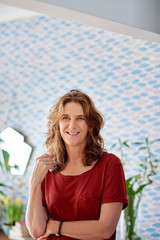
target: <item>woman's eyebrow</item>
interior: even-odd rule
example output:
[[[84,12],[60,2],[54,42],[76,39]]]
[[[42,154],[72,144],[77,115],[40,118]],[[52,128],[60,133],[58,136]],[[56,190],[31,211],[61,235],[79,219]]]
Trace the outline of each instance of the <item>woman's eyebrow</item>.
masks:
[[[76,115],[79,117],[85,117],[85,115],[79,114],[81,115]]]
[[[78,114],[78,115],[75,116],[77,117],[84,117],[86,116],[82,114]],[[62,116],[71,116],[68,114],[62,114]]]

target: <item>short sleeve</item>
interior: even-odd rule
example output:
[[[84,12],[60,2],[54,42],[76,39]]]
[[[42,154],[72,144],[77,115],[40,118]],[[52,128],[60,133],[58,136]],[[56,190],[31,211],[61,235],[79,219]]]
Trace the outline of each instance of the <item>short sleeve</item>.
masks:
[[[101,204],[105,203],[114,202],[122,202],[123,204],[123,209],[127,207],[128,203],[127,197],[126,186],[125,178],[124,174],[123,167],[120,160],[116,157],[116,159],[113,158],[109,165],[106,169],[105,176],[104,188],[103,190]]]

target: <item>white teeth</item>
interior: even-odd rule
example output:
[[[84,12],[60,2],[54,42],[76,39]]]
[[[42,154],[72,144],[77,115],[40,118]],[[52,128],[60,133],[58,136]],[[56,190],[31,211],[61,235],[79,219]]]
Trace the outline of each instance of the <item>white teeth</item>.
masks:
[[[76,135],[80,132],[72,133],[66,132],[70,135]]]

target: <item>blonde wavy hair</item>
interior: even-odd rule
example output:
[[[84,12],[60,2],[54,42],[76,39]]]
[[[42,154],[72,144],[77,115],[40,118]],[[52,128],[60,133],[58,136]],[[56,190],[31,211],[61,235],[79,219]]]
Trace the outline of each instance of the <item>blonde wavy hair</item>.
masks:
[[[93,162],[99,160],[101,156],[104,151],[104,143],[102,138],[100,134],[100,131],[104,124],[103,119],[101,115],[97,110],[93,102],[89,96],[85,93],[76,89],[72,89],[58,100],[56,104],[51,108],[48,117],[48,130],[46,134],[47,136],[45,143],[44,143],[47,149],[48,153],[52,155],[54,159],[55,163],[55,171],[60,171],[64,169],[67,163],[68,159],[68,155],[65,146],[65,144],[60,134],[59,125],[59,121],[63,113],[63,109],[65,104],[69,102],[73,102],[80,103],[83,109],[84,113],[89,129],[86,140],[86,146],[84,150],[83,164],[86,166],[90,166]]]

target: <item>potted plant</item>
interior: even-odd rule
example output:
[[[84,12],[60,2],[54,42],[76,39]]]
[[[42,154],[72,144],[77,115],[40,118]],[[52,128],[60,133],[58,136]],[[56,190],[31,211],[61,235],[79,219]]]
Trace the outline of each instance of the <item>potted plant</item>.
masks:
[[[10,153],[9,155],[8,151],[6,151],[5,143],[0,137],[0,171],[3,173],[10,173],[12,168],[18,169],[19,167],[17,165],[11,166],[9,165],[9,161]],[[4,195],[4,193],[1,188],[4,187],[2,188],[6,187],[11,188],[11,187],[6,185],[2,183],[0,183],[0,194]]]
[[[17,165],[13,166],[10,166],[9,163],[9,159],[10,155],[9,155],[8,151],[6,151],[5,143],[0,137],[0,172],[3,173],[9,173],[11,172],[11,168],[15,168],[18,169],[18,166]],[[5,195],[3,190],[4,188],[8,188],[12,189],[12,187],[5,184],[1,182],[0,183],[0,195]],[[1,224],[2,214],[2,210],[0,206],[0,226]]]
[[[13,200],[12,201],[10,197],[1,195],[0,197],[0,201],[2,208],[4,211],[5,218],[6,220],[4,224],[2,224],[2,228],[6,235],[8,235],[10,227],[11,228],[14,224],[15,226],[15,222],[19,222],[21,218],[23,210],[23,206],[22,202],[20,198],[16,198]]]
[[[125,232],[125,240],[139,240],[141,239],[137,234],[135,229],[137,216],[138,216],[139,205],[141,201],[143,191],[146,186],[152,184],[153,182],[153,177],[157,174],[156,170],[160,161],[160,159],[157,159],[155,155],[151,150],[153,144],[159,141],[160,141],[160,139],[156,139],[152,141],[149,141],[148,137],[142,141],[138,142],[128,143],[128,140],[123,141],[120,139],[118,139],[118,142],[112,145],[111,149],[116,147],[117,149],[120,153],[120,158],[124,167],[124,171],[127,172],[126,166],[127,160],[126,162],[127,156],[125,152],[125,148],[128,148],[128,150],[133,150],[133,153],[135,153],[137,159],[138,156],[138,171],[136,175],[130,176],[126,178],[127,198],[128,196],[129,206],[124,210]]]

